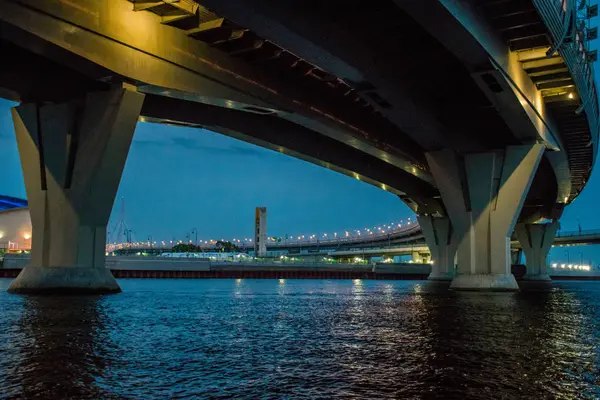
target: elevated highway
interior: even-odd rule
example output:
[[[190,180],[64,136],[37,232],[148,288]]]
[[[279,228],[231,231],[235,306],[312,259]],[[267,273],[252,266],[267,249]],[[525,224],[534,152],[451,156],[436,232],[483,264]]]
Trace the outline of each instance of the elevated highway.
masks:
[[[508,249],[513,230],[533,259],[528,279],[548,279],[541,263],[558,223],[534,224],[542,220],[557,221],[565,207],[583,191],[591,173],[598,147],[598,103],[587,19],[598,11],[579,0],[507,0],[490,2],[477,0],[344,1],[188,0],[149,1],[105,0],[1,0],[0,5],[0,95],[22,103],[13,113],[33,223],[32,263],[15,282],[11,291],[35,291],[41,280],[50,282],[41,289],[54,290],[58,282],[89,288],[95,283],[59,278],[75,273],[72,266],[88,269],[76,275],[98,281],[98,291],[118,291],[115,280],[100,271],[106,235],[106,225],[137,120],[206,128],[326,167],[394,193],[418,214],[424,235],[437,261],[431,279],[452,279],[454,289],[518,290],[509,268]],[[458,270],[452,264],[457,253]]]
[[[269,244],[267,248],[271,255],[287,254],[294,256],[308,256],[319,254],[335,258],[362,257],[374,257],[408,255],[418,256],[419,260],[431,258],[431,251],[419,226],[415,224],[409,228],[399,229],[387,234],[379,234],[374,236],[329,239],[324,241],[311,239],[301,240],[293,240]],[[583,230],[579,231],[560,231],[555,235],[552,247],[600,244],[600,230]],[[134,254],[138,253],[159,254],[173,251],[170,245],[152,245],[146,242],[107,245],[107,251],[119,254]],[[516,251],[522,250],[522,245],[514,236],[510,242],[511,250]],[[200,245],[201,251],[212,252],[217,250],[213,243]],[[251,250],[241,245],[239,249],[243,252]]]

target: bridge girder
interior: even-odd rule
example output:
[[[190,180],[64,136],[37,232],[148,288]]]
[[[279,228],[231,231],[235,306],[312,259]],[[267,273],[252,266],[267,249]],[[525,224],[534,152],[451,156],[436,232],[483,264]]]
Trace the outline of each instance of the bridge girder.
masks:
[[[381,2],[375,6],[361,0],[355,0],[342,6],[336,2],[300,1],[291,0],[274,3],[265,0],[231,1],[201,0],[201,4],[308,60],[348,79],[361,79],[391,106],[380,111],[429,151],[447,147],[463,153],[500,148],[508,144],[542,142],[551,150],[560,150],[561,143],[553,119],[546,111],[541,94],[508,46],[476,14],[467,14],[470,20],[448,10],[449,6],[436,1],[427,2],[413,1]],[[570,199],[571,183],[568,162],[565,151],[548,151],[538,173],[522,217],[529,220],[559,215],[566,200]],[[548,189],[548,181],[553,181],[556,189]]]
[[[422,151],[410,138],[380,115],[355,102],[337,98],[299,82],[232,58],[179,30],[161,23],[160,18],[148,12],[137,12],[126,0],[109,0],[105,2],[21,1],[7,1],[0,3],[0,39],[10,47],[29,51],[31,59],[44,60],[62,70],[55,77],[49,76],[56,87],[48,91],[40,90],[47,82],[42,79],[26,91],[18,82],[5,94],[15,100],[42,101],[61,101],[60,95],[77,96],[86,90],[101,89],[114,82],[125,81],[133,84],[143,93],[234,110],[253,116],[271,115],[273,120],[281,120],[295,124],[328,139],[341,143],[340,148],[350,147],[373,158],[376,164],[391,171],[384,163],[399,171],[398,177],[406,177],[407,181],[400,184],[398,178],[368,182],[414,201],[422,207],[439,202],[430,188],[433,178],[427,173]],[[72,77],[81,77],[81,88],[59,90],[72,84]],[[419,192],[411,193],[409,189],[418,187],[433,193],[426,199]],[[162,113],[161,122],[186,122]],[[233,134],[229,129],[229,134],[248,140],[250,135]],[[329,162],[318,163],[340,171],[335,165]],[[18,71],[22,65],[16,63],[12,72]],[[289,154],[301,155],[289,147]],[[0,80],[0,87],[11,86]],[[362,175],[354,170],[351,176]]]
[[[516,58],[477,12],[471,12],[469,2],[432,2],[425,8],[420,1],[383,2],[374,7],[352,8],[363,3],[357,0],[342,7],[333,3],[285,1],[274,4],[261,0],[218,2],[214,0],[171,2],[85,1],[64,1],[6,0],[0,4],[1,38],[61,65],[67,65],[99,85],[126,79],[145,93],[274,117],[296,124],[374,157],[429,184],[433,183],[422,153],[444,147],[463,152],[488,150],[519,142],[543,141],[550,150],[563,146],[551,117],[546,115],[544,102],[539,102],[540,88],[520,65],[532,61]],[[523,213],[526,218],[557,217],[556,203],[563,204],[578,194],[587,176],[577,175],[579,188],[570,188],[569,164],[563,152],[548,152],[536,176]],[[426,201],[394,185],[393,191],[415,209],[436,201],[434,196]],[[221,132],[258,143],[248,135],[221,127]],[[289,66],[273,68],[272,59],[294,61]],[[18,88],[5,93],[13,98],[19,95]],[[339,96],[340,88],[350,88],[343,98]],[[449,72],[451,80],[439,73],[441,69]],[[162,121],[181,122],[163,115]],[[548,193],[556,193],[554,201],[548,201]],[[290,155],[303,155],[288,147]],[[382,181],[372,180],[379,188]]]

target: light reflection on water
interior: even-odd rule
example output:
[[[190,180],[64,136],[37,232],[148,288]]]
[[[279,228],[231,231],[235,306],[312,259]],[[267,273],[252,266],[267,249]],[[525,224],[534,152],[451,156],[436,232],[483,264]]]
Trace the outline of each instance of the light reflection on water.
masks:
[[[555,283],[550,292],[492,293],[456,293],[426,282],[394,281],[256,280],[120,280],[123,294],[91,297],[30,297],[6,294],[9,280],[0,278],[0,396],[15,398],[197,398],[529,398],[599,398],[600,394],[600,283],[586,282]]]

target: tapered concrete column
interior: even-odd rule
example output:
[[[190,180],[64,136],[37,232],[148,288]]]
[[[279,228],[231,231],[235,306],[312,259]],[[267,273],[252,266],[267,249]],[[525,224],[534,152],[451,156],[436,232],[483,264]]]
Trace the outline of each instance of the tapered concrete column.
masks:
[[[430,280],[451,281],[455,275],[455,257],[457,246],[457,241],[452,229],[449,217],[438,218],[427,215],[422,215],[417,217],[420,226],[431,254],[432,264],[432,270],[428,278]]]
[[[9,292],[64,292],[107,293],[120,291],[118,284],[104,264],[106,239],[106,228],[141,108],[144,96],[128,89],[117,88],[109,91],[88,94],[85,98],[62,104],[23,104],[12,109],[12,113],[29,204],[32,226],[32,250],[30,263],[11,284]]]
[[[430,167],[457,236],[458,245],[457,256],[458,267],[456,277],[452,280],[451,288],[462,290],[518,290],[518,286],[510,270],[510,238],[544,149],[542,145],[509,146],[504,151],[472,154],[460,157],[450,150],[428,153],[427,157]]]
[[[421,263],[423,262],[423,258],[419,252],[417,251],[413,251],[412,254],[412,262],[417,263]]]
[[[522,249],[517,249],[519,250],[511,251],[511,263],[514,264],[520,264],[520,262],[522,254]]]
[[[551,281],[547,271],[547,255],[554,241],[556,233],[560,226],[558,220],[551,223],[539,224],[518,224],[515,228],[515,233],[525,254],[527,271],[523,279],[537,281]]]

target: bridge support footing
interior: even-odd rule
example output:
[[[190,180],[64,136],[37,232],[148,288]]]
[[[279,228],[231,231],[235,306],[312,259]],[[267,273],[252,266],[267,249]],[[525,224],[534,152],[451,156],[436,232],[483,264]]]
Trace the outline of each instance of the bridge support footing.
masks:
[[[455,258],[457,246],[456,239],[453,234],[450,219],[446,217],[439,218],[428,215],[420,215],[417,218],[430,251],[432,261],[431,272],[428,278],[429,280],[444,281],[451,281],[455,275]]]
[[[476,291],[515,291],[519,289],[516,280],[512,274],[462,274],[456,276],[452,281],[450,288],[455,290]]]
[[[9,286],[9,293],[113,293],[121,290],[105,265],[106,228],[141,108],[144,95],[119,87],[108,91],[87,94],[83,98],[60,104],[23,104],[13,109],[12,113],[28,199],[32,225],[32,247],[30,263]]]
[[[492,291],[519,290],[518,285],[510,269],[510,239],[526,196],[544,151],[543,145],[535,145],[510,146],[501,151],[470,154],[460,157],[451,150],[444,150],[427,154],[428,163],[451,221],[458,242],[457,257],[457,274],[450,287],[457,290],[488,290]]]
[[[517,224],[515,228],[515,234],[520,243],[526,258],[526,273],[522,280],[541,282],[550,282],[551,280],[547,271],[547,255],[554,241],[555,235],[560,226],[559,221],[554,221],[550,223],[540,224]]]
[[[61,267],[40,267],[26,266],[21,272],[11,285],[9,291],[13,293],[28,294],[100,294],[117,293],[121,291],[119,286],[109,269],[103,268]]]

